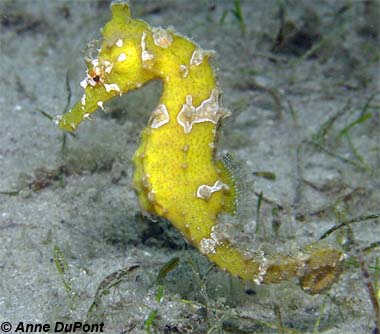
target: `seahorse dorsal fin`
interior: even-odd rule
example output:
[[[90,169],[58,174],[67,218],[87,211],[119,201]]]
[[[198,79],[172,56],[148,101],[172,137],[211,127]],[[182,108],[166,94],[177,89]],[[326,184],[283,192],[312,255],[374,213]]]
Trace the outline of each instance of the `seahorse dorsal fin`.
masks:
[[[239,168],[230,153],[226,153],[222,158],[223,159],[216,162],[217,166],[220,171],[220,175],[223,182],[229,187],[229,191],[224,194],[224,211],[233,216],[236,216],[239,208],[240,187],[239,174]]]

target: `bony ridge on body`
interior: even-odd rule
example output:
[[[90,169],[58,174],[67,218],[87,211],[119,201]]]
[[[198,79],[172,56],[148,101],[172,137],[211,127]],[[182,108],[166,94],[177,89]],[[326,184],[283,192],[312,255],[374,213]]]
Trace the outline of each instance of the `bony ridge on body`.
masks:
[[[297,277],[303,290],[313,294],[328,289],[341,273],[344,257],[342,252],[325,244],[316,243],[304,248],[297,256],[280,255],[250,254],[235,247],[221,230],[218,217],[222,214],[234,215],[237,210],[237,187],[233,173],[229,167],[228,159],[224,161],[215,161],[215,150],[218,130],[222,119],[230,113],[220,105],[220,92],[209,59],[215,52],[203,50],[191,40],[171,30],[152,27],[145,22],[131,17],[129,6],[123,3],[111,4],[112,18],[103,29],[100,49],[86,59],[87,69],[86,77],[81,83],[85,93],[80,101],[66,114],[59,116],[56,120],[60,128],[69,131],[74,131],[82,120],[86,119],[109,100],[138,88],[154,79],[161,79],[163,83],[162,97],[151,115],[147,126],[142,132],[140,145],[134,155],[134,172],[133,183],[143,213],[161,216],[167,219],[182,233],[186,240],[221,268],[240,278],[258,283],[276,283]]]

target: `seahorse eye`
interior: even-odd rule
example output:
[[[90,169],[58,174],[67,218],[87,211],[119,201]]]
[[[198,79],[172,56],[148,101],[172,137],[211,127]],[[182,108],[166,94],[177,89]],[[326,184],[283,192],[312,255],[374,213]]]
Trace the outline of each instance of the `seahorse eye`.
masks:
[[[92,76],[94,77],[92,78],[95,82],[99,82],[100,80],[100,76],[98,75],[94,75],[96,76]]]

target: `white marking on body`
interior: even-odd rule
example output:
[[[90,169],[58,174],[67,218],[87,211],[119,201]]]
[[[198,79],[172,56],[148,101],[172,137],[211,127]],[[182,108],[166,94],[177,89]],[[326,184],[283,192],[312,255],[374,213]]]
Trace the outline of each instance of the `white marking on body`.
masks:
[[[104,108],[103,101],[98,101],[97,104],[104,112]]]
[[[120,62],[122,62],[126,60],[127,58],[127,57],[125,53],[121,53],[118,57],[117,61]]]
[[[154,44],[162,48],[168,48],[171,44],[173,40],[172,34],[168,31],[160,27],[156,27],[158,28],[153,28],[152,27]]]
[[[86,70],[86,77],[80,84],[84,89],[89,85],[93,87],[96,85],[96,82],[90,74]],[[98,68],[94,68],[95,75],[97,75],[99,71],[99,69]]]
[[[269,261],[265,258],[264,254],[265,253],[261,251],[260,254],[260,259],[259,272],[253,279],[254,282],[258,285],[262,284],[264,280],[265,275],[267,274],[267,270],[269,267]]]
[[[216,248],[217,246],[222,244],[223,236],[220,232],[218,228],[218,226],[214,225],[216,226],[213,226],[210,234],[210,238],[203,238],[200,243],[200,249],[199,247],[200,252],[204,255],[212,254],[216,254]]]
[[[197,107],[197,117],[194,123],[200,123],[205,121],[209,121],[215,124],[217,124],[220,118],[226,117],[231,114],[225,109],[219,107],[219,93],[217,89],[213,89],[209,98],[203,101],[200,106]]]
[[[141,42],[141,47],[142,51],[141,58],[142,56],[142,61],[145,62],[150,60],[153,59],[153,55],[148,51],[146,49],[145,38],[146,40],[146,32],[144,31],[142,35]]]
[[[86,113],[83,115],[83,119],[86,120],[92,120],[90,113]]]
[[[97,83],[98,82],[93,79],[94,76],[99,76],[100,82],[101,80],[101,68],[100,70],[98,59],[92,59],[91,61],[92,67],[93,65],[92,71],[92,75],[89,74],[88,70],[86,70],[86,76],[84,80],[82,80],[80,84],[84,89],[89,85],[93,87],[96,86]],[[110,63],[108,64],[111,64],[111,68],[112,68],[112,64]]]
[[[196,108],[192,104],[192,96],[187,94],[186,99],[186,103],[182,107],[181,111],[178,113],[177,118],[178,123],[183,127],[185,133],[189,133],[192,129],[193,124],[198,123],[207,122],[211,122],[217,124],[220,119],[229,116],[230,112],[223,108],[219,107],[219,101],[218,96],[219,94],[217,89],[213,89],[209,98],[205,100]]]
[[[209,239],[205,238],[201,240],[200,245],[200,252],[204,255],[212,254],[216,254],[216,252],[215,248],[217,245],[216,241],[212,239]]]
[[[94,68],[98,68],[99,66],[99,60],[96,58],[95,58],[91,60],[91,63]]]
[[[229,190],[229,189],[228,185],[224,184],[222,181],[218,180],[212,186],[206,185],[202,185],[198,187],[196,195],[197,197],[205,200],[209,200],[209,199],[214,192],[222,190]]]
[[[84,94],[81,99],[81,102],[82,106],[85,106],[86,102],[86,95]]]
[[[107,73],[111,73],[113,66],[113,64],[109,61],[103,61],[102,66],[103,64],[104,70]]]
[[[142,177],[142,183],[145,188],[150,188],[151,185],[149,179],[150,175],[148,174],[144,174]]]
[[[123,45],[123,40],[122,39],[118,39],[115,44],[117,47],[121,48]]]
[[[96,81],[94,80],[93,79],[90,75],[87,79],[87,83],[91,86],[93,87],[96,86]]]
[[[155,202],[155,192],[152,188],[152,190],[148,192],[148,200],[151,202]]]
[[[153,110],[152,115],[150,120],[151,128],[158,128],[168,123],[170,119],[169,118],[169,114],[165,104],[160,104]]]
[[[215,52],[213,51],[208,51],[200,49],[195,49],[192,54],[190,61],[190,66],[198,66],[203,63],[204,58],[213,56]]]
[[[104,84],[104,86],[106,90],[106,92],[116,91],[120,93],[121,93],[121,91],[118,85],[114,83],[112,84]]]
[[[84,89],[88,86],[88,76],[80,82],[80,86]]]
[[[188,67],[186,65],[182,64],[180,66],[180,72],[182,73],[182,77],[185,78],[188,76],[189,72]]]
[[[177,117],[177,121],[183,128],[185,133],[190,133],[191,130],[196,116],[196,109],[192,104],[192,96],[187,94],[186,98],[186,102],[182,107],[181,111],[178,113]]]
[[[53,121],[55,125],[59,125],[63,117],[63,115],[58,115],[54,117],[53,120]],[[66,121],[64,121],[64,124],[66,124]]]

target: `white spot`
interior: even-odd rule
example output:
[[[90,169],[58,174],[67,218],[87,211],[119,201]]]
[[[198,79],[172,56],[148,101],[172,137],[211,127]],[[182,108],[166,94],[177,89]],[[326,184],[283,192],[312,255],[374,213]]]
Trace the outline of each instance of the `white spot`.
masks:
[[[156,45],[162,48],[168,48],[171,44],[173,40],[172,34],[168,31],[160,27],[156,28],[154,28],[152,29],[153,33],[153,38],[155,45]]]
[[[153,111],[150,120],[151,128],[158,128],[168,123],[170,119],[169,120],[169,116],[168,111],[165,105],[166,104],[159,104]]]
[[[80,86],[84,89],[88,86],[88,78],[87,77],[80,82]]]
[[[113,64],[111,62],[107,61],[103,61],[102,66],[103,64],[104,70],[107,73],[111,73],[113,66]]]
[[[152,188],[152,190],[148,192],[148,200],[151,202],[155,202],[155,192]]]
[[[215,52],[213,51],[208,51],[200,49],[195,49],[190,60],[190,66],[197,66],[201,64],[203,62],[204,58],[208,57],[213,56]]]
[[[98,101],[97,104],[104,112],[104,106],[103,101]]]
[[[118,39],[115,44],[117,47],[121,48],[123,45],[123,40],[122,39]]]
[[[145,37],[146,39],[146,32],[144,31],[142,35],[141,42],[142,55],[141,55],[143,63],[144,62],[148,61],[152,59],[153,59],[153,56],[150,52],[146,50]]]
[[[189,71],[187,66],[183,64],[181,64],[180,67],[180,72],[182,73],[182,77],[185,78],[188,76]]]
[[[191,130],[196,117],[196,110],[194,106],[192,104],[192,96],[187,94],[186,98],[186,102],[182,107],[181,111],[178,113],[177,117],[177,121],[183,128],[185,133],[190,133]]]
[[[82,106],[85,106],[86,102],[86,95],[83,95],[81,99],[81,102]]]
[[[83,115],[83,119],[86,120],[92,120],[92,117],[91,119],[90,113],[84,113]]]
[[[258,259],[259,263],[260,263],[259,268],[259,272],[253,279],[254,282],[258,285],[260,285],[264,280],[264,278],[267,272],[267,270],[269,266],[269,261],[265,258],[264,253],[263,251],[260,251],[259,256],[260,254],[260,259]]]
[[[257,276],[255,277],[254,277],[253,281],[258,285],[260,285],[264,280],[264,278],[267,272],[268,266],[269,266],[267,262],[261,262],[259,266],[259,272]]]
[[[151,185],[149,179],[150,175],[148,174],[146,174],[142,176],[142,183],[145,188],[150,188]]]
[[[216,254],[216,252],[215,247],[217,246],[217,242],[214,240],[205,238],[201,240],[200,245],[200,252],[204,255],[212,254]]]
[[[212,254],[216,254],[216,248],[217,246],[222,244],[222,241],[224,237],[220,232],[217,225],[214,225],[210,234],[210,238],[203,238],[200,243],[200,252],[204,255]]]
[[[229,190],[229,189],[228,185],[224,184],[222,181],[218,180],[214,183],[214,185],[213,186],[203,185],[199,186],[197,190],[196,196],[199,198],[206,200],[208,200],[214,192],[219,191],[225,189],[225,190]]]
[[[84,88],[84,89],[89,85],[93,87],[97,84],[96,83],[93,79],[92,76],[88,73],[88,69],[86,72],[86,77],[85,79],[81,81],[80,86]],[[96,75],[99,75],[100,71],[99,68],[95,67],[97,68],[93,67],[95,68],[93,69]]]
[[[127,57],[125,53],[121,53],[118,57],[117,61],[120,62],[122,62],[126,60],[127,58]]]
[[[104,86],[106,90],[106,92],[116,91],[120,93],[121,93],[121,91],[118,85],[114,83],[115,84],[104,84]]]
[[[53,122],[55,125],[59,125],[63,117],[63,115],[58,115],[53,118]]]
[[[99,66],[99,62],[97,58],[95,58],[91,60],[91,63],[94,68],[98,68]]]
[[[94,80],[93,79],[91,76],[88,76],[87,81],[88,84],[93,87],[96,86],[96,81]]]

